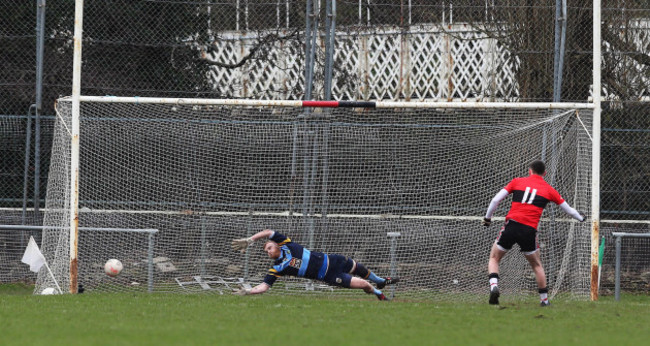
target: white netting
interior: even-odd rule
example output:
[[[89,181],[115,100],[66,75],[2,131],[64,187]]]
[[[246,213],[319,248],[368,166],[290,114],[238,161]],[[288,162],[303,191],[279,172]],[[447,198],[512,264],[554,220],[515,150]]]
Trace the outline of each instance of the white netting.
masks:
[[[153,258],[153,290],[159,292],[225,292],[241,278],[252,285],[259,283],[272,263],[262,250],[262,241],[255,244],[244,254],[230,250],[230,239],[250,236],[265,228],[275,229],[312,250],[348,255],[382,276],[397,275],[404,279],[393,292],[399,296],[471,300],[486,300],[488,252],[500,225],[485,229],[480,222],[493,195],[514,177],[526,175],[529,162],[542,158],[548,165],[547,179],[576,210],[589,211],[590,202],[592,114],[590,110],[474,109],[315,109],[310,113],[298,108],[83,102],[81,106],[79,226],[160,230],[154,237],[153,256],[149,255],[146,233],[79,231],[79,282],[88,290],[147,290],[148,261]],[[568,293],[572,296],[587,297],[589,290],[590,223],[576,223],[553,205],[548,207],[539,228],[542,254],[552,293]],[[68,227],[70,133],[59,122],[52,156],[45,226]],[[500,286],[505,297],[517,297],[536,292],[535,280],[524,257],[514,251],[503,260]],[[62,287],[68,287],[69,231],[51,228],[43,233],[43,249]],[[301,279],[280,280],[271,292],[294,293],[310,291],[309,281]],[[120,258],[125,267],[121,275],[112,280],[103,274],[103,263],[110,258]],[[58,103],[58,114],[69,126],[71,103],[66,100]],[[314,291],[361,295],[361,291],[334,289],[316,284]],[[510,200],[502,202],[494,219],[504,218]],[[48,277],[40,275],[39,286],[48,285]]]

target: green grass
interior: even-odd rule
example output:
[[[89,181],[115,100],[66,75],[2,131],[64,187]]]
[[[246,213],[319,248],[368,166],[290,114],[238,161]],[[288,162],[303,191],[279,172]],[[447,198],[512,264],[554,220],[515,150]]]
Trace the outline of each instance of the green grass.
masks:
[[[93,294],[50,296],[3,294],[0,299],[0,345],[232,345],[236,344],[301,345],[372,344],[376,345],[467,344],[491,345],[504,344],[553,344],[638,345],[647,343],[650,338],[650,296],[624,296],[620,303],[607,296],[596,302],[554,301],[550,308],[539,308],[534,298],[527,302],[507,303],[500,307],[488,305],[425,301],[402,301],[382,302],[361,293],[358,299],[267,295],[242,297],[227,295],[121,294]]]
[[[0,295],[29,295],[33,294],[34,288],[34,284],[16,283],[9,284],[0,284]]]

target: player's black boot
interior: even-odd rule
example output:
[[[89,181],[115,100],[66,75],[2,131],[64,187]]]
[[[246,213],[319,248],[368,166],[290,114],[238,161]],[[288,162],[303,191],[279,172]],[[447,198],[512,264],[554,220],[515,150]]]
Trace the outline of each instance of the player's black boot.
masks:
[[[400,280],[401,279],[397,278],[386,277],[384,282],[380,283],[379,283],[376,285],[378,289],[383,289],[386,285],[390,285],[398,283]]]
[[[489,304],[494,305],[499,305],[499,299],[500,293],[498,287],[499,286],[495,286],[491,289],[489,299]]]
[[[547,307],[551,305],[550,302],[551,301],[546,300],[544,302],[543,300],[540,304],[541,307]]]

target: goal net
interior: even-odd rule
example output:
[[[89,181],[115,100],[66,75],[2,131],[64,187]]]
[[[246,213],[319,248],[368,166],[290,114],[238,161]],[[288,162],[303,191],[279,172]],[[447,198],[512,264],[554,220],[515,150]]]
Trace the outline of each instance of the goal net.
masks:
[[[78,281],[88,291],[205,292],[228,293],[231,289],[260,283],[272,264],[258,241],[243,254],[232,250],[229,242],[271,228],[312,250],[345,255],[360,262],[380,276],[399,276],[403,281],[386,291],[398,297],[484,301],[488,291],[487,257],[510,204],[509,198],[502,202],[489,229],[480,224],[491,198],[514,177],[527,175],[527,164],[538,158],[547,162],[547,179],[576,210],[589,211],[591,201],[591,110],[586,108],[510,107],[409,103],[376,103],[376,108],[302,108],[279,102],[262,106],[186,100],[166,104],[164,100],[108,99],[80,102],[79,227],[134,229],[155,229],[152,257],[148,252],[150,233],[79,231]],[[573,220],[554,205],[548,205],[539,227],[539,241],[552,295],[588,298],[590,271],[590,225]],[[43,232],[43,251],[62,287],[68,287],[70,271],[70,155],[71,101],[58,100],[56,133],[54,141],[44,224],[50,228]],[[504,299],[516,299],[537,293],[534,276],[523,256],[515,248],[502,262],[500,286]],[[269,293],[298,294],[365,295],[360,291],[334,288],[305,279],[285,278],[278,280]],[[110,258],[120,258],[125,268],[117,278],[104,276],[103,263]],[[39,276],[39,289],[50,284],[48,275]]]

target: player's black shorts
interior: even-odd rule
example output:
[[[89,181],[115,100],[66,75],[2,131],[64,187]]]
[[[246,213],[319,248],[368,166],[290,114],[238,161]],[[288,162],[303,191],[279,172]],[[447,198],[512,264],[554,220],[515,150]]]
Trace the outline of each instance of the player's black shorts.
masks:
[[[508,220],[500,232],[496,240],[497,245],[506,250],[510,250],[515,243],[519,245],[522,252],[531,253],[539,249],[537,234],[537,230],[533,227],[522,224],[512,220]]]
[[[327,283],[334,286],[338,286],[348,288],[350,287],[350,283],[352,276],[350,272],[353,268],[354,264],[353,260],[341,255],[332,254],[334,255],[328,255],[329,263],[329,267],[327,272],[323,280]]]

